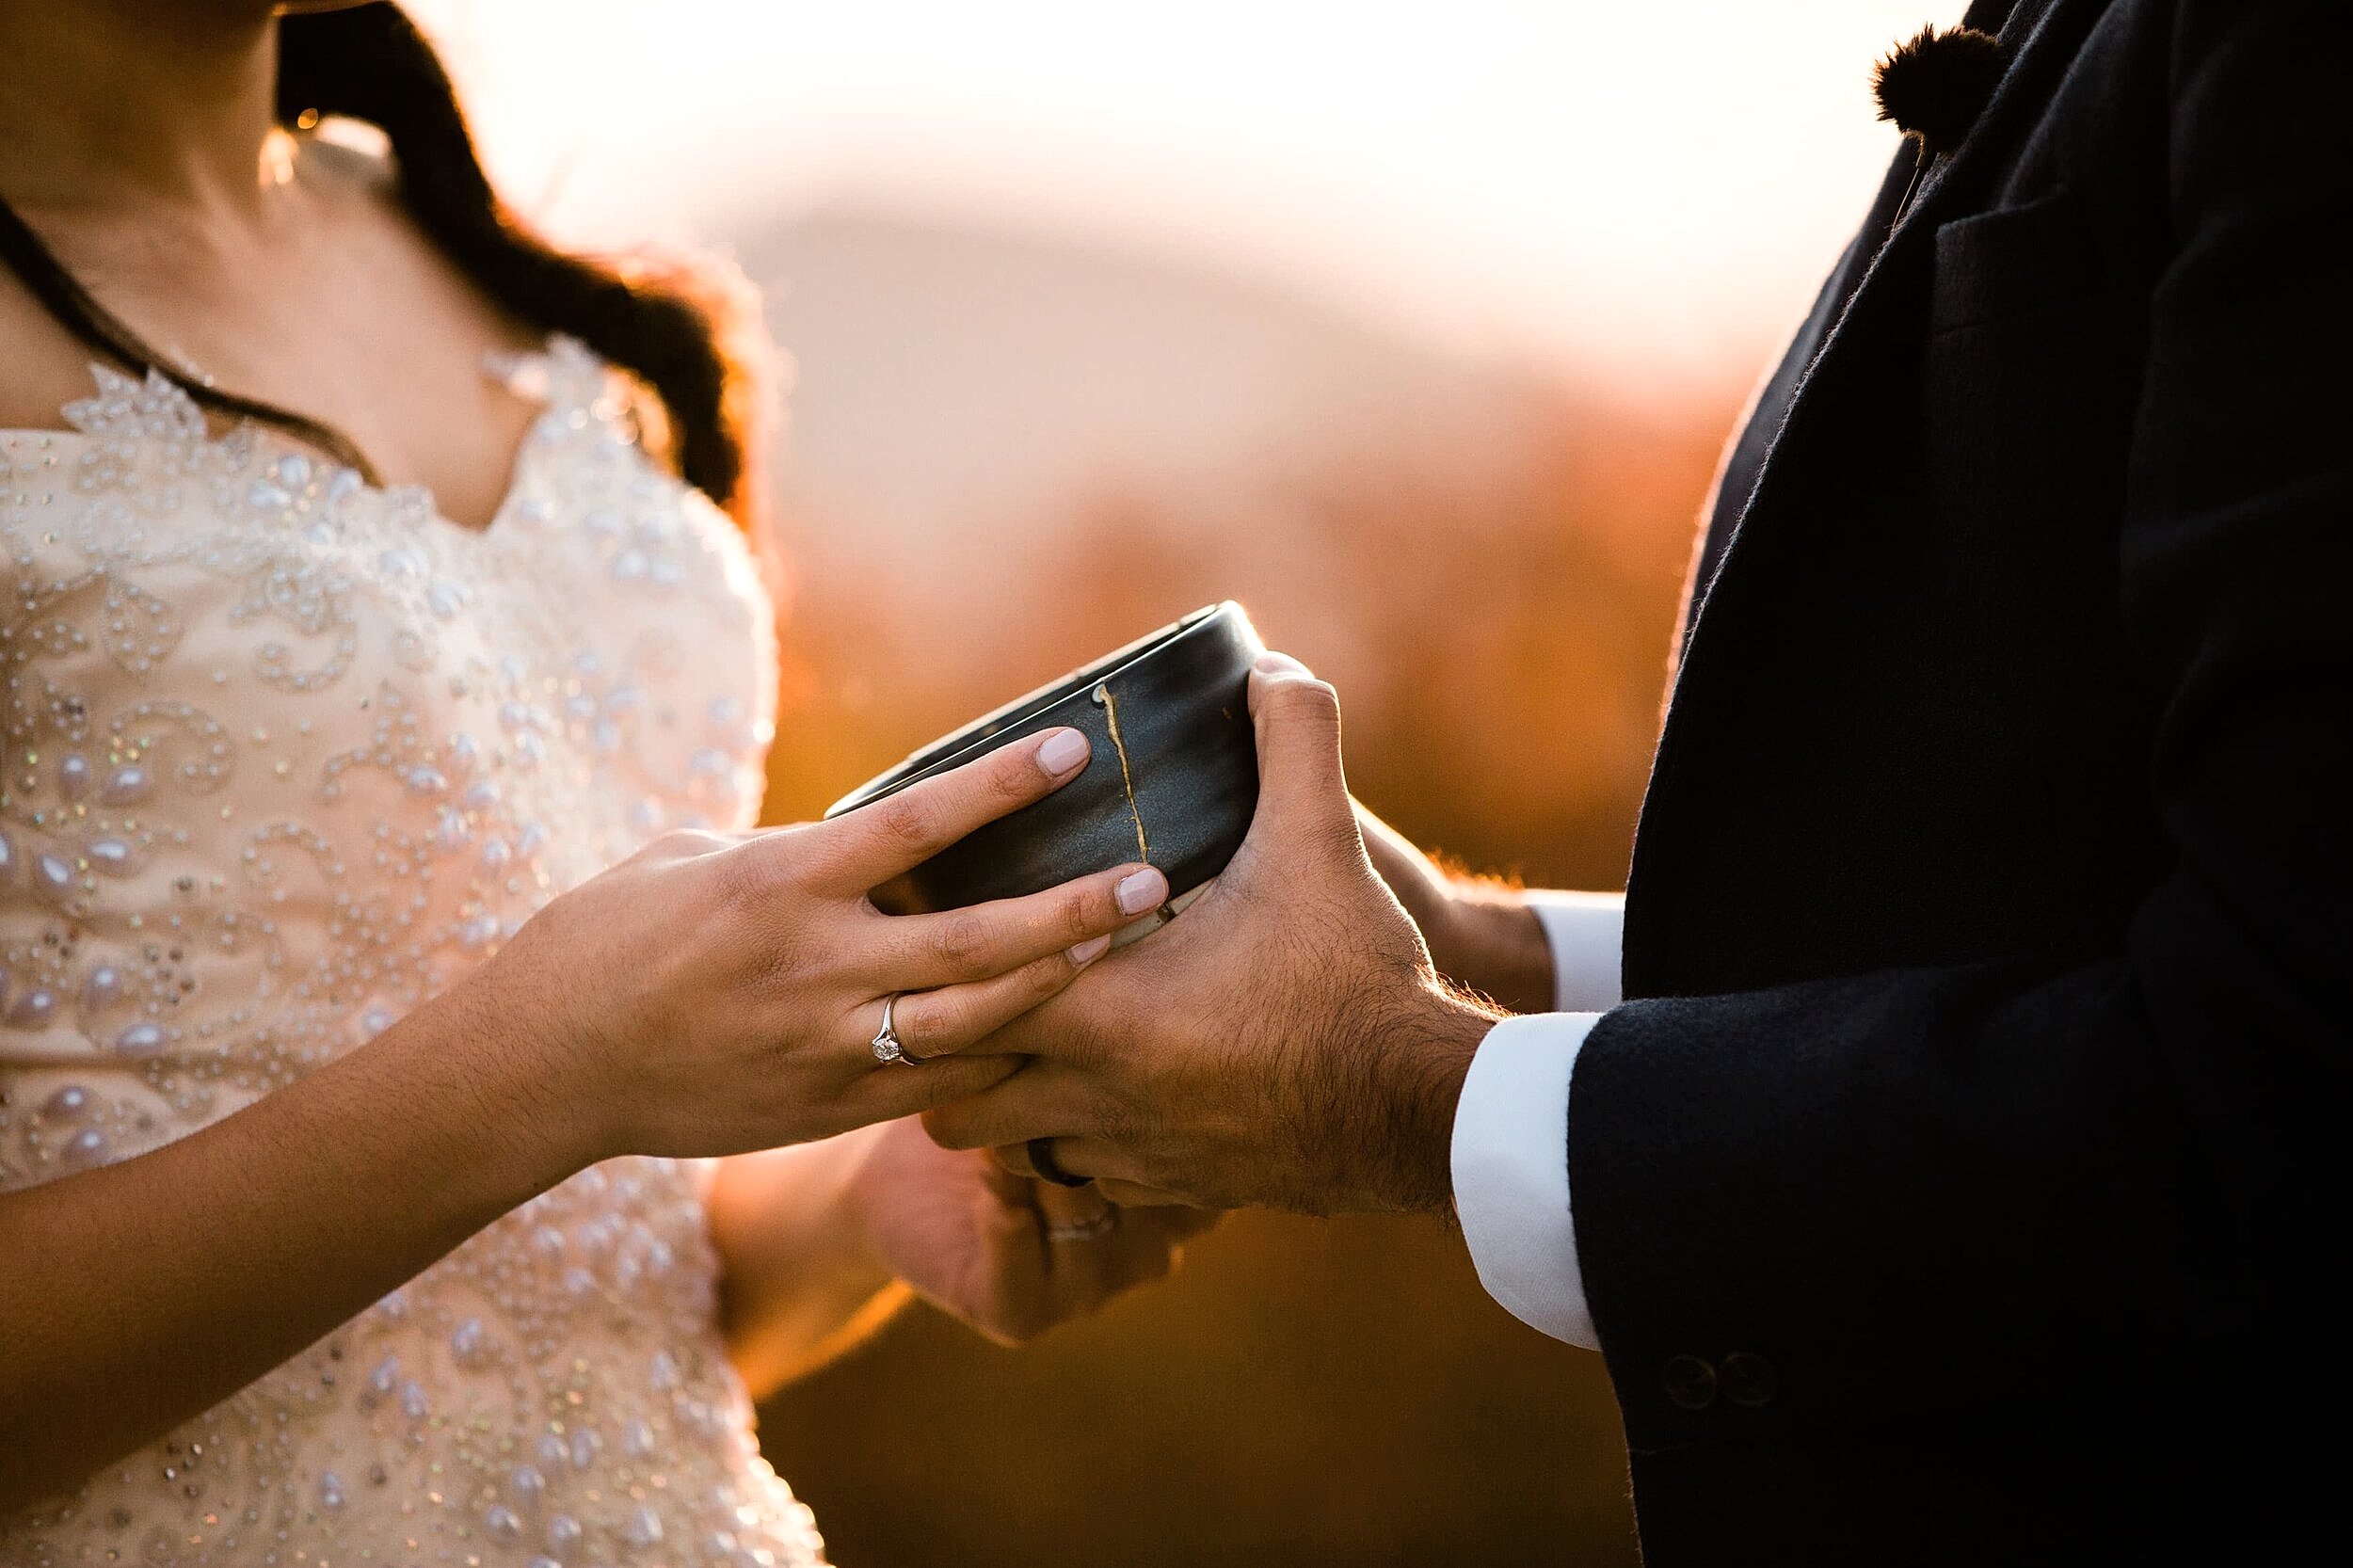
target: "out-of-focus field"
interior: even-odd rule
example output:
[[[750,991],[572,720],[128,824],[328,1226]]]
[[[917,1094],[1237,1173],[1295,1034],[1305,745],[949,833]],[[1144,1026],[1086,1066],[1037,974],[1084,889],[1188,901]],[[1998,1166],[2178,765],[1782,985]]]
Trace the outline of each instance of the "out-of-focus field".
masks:
[[[818,498],[835,442],[825,390],[884,376],[877,418],[907,421],[908,462],[925,461],[928,383],[954,379],[953,324],[883,309],[854,330],[830,318],[845,293],[824,285],[829,244],[785,245],[778,335],[802,347],[801,433],[819,472],[787,494],[792,603],[769,815],[804,817],[936,732],[1192,607],[1228,595],[1245,602],[1268,637],[1337,682],[1345,704],[1350,776],[1357,793],[1419,840],[1540,885],[1622,887],[1695,511],[1738,396],[1731,386],[1627,407],[1601,391],[1512,375],[1309,423],[1318,435],[1170,469],[1110,460],[1063,489],[1029,486],[1010,510],[903,495],[904,506],[968,519],[942,531]],[[1600,1361],[1523,1328],[1481,1292],[1459,1240],[1434,1222],[1305,1220],[1244,1214],[1193,1247],[1177,1279],[1018,1352],[994,1349],[925,1309],[766,1405],[761,1431],[769,1456],[816,1509],[838,1559],[851,1567],[1088,1565],[1632,1562],[1622,1444]],[[885,375],[906,332],[926,333],[927,375]],[[873,283],[889,273],[864,253],[843,275]],[[1217,336],[1198,322],[1178,360]]]

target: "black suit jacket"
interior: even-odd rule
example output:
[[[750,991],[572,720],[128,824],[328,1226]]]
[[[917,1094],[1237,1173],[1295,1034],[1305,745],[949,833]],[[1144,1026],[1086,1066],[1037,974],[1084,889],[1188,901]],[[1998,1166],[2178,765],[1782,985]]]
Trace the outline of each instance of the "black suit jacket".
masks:
[[[2347,8],[2246,0],[2020,0],[1972,13],[2009,43],[2009,71],[1962,146],[1929,170],[1898,221],[1908,151],[1759,402],[1722,474],[1629,877],[1623,1005],[1590,1034],[1574,1075],[1568,1148],[1582,1273],[1624,1412],[1651,1562],[2112,1560],[2323,1522],[2353,1552],[2342,1434],[2353,1428],[2353,1309],[2344,1292],[2353,1209],[2353,989],[2348,536],[2353,535],[2353,159],[2346,148]]]

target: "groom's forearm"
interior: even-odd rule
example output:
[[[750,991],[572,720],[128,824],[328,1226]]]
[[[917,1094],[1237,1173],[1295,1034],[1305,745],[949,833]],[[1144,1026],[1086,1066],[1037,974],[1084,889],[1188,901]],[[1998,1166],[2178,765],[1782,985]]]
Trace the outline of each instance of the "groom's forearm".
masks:
[[[1450,954],[1439,953],[1433,941],[1433,957],[1449,978],[1490,998],[1510,1012],[1526,1014],[1551,1009],[1556,985],[1553,954],[1545,925],[1524,894],[1504,885],[1461,878],[1452,913],[1456,935]]]
[[[1499,880],[1476,876],[1435,859],[1359,803],[1355,808],[1365,849],[1375,870],[1415,921],[1440,973],[1457,984],[1489,998],[1511,1012],[1545,1011],[1554,993],[1553,954],[1543,925],[1517,887]]]

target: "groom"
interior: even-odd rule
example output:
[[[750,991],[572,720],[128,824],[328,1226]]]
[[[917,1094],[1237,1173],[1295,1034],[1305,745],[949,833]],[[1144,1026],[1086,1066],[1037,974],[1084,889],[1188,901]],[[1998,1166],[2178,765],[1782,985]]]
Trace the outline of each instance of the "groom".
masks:
[[[1532,1326],[1605,1353],[1622,1404],[1645,1550],[1654,1563],[2241,1560],[2304,1536],[2315,1560],[2353,1550],[2343,1508],[2353,1403],[2353,163],[2335,120],[2352,44],[2342,7],[2244,0],[2020,0],[1970,12],[2001,44],[1998,85],[1941,154],[1908,145],[1726,459],[1696,564],[1675,680],[1622,906],[1608,898],[1482,903],[1377,832],[1383,884],[1344,789],[1334,692],[1279,658],[1254,678],[1264,792],[1248,843],[1199,905],[984,1047],[1036,1058],[995,1091],[931,1118],[952,1145],[1023,1145],[1119,1198],[1340,1210],[1453,1210],[1488,1288]],[[1533,999],[1510,1017],[1442,980]]]

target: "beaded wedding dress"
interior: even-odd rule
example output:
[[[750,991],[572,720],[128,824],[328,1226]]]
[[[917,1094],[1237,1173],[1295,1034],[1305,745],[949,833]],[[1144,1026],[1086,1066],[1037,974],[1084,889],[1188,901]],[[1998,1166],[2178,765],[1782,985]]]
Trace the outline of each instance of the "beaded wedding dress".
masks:
[[[213,440],[196,406],[169,383],[97,372],[99,394],[66,410],[71,430],[0,434],[0,537],[10,576],[0,616],[0,1189],[21,1188],[136,1155],[219,1119],[351,1048],[480,963],[538,906],[672,826],[748,824],[759,798],[775,676],[769,609],[739,534],[716,508],[647,459],[602,365],[563,340],[496,368],[544,405],[491,525],[458,528],[417,488],[382,490],[254,426]],[[70,1495],[0,1522],[0,1564],[806,1564],[823,1552],[808,1513],[762,1461],[714,1322],[715,1268],[693,1165],[634,1157],[590,1168],[512,1213],[276,1371]],[[235,1216],[218,1216],[219,1246],[236,1246]]]

